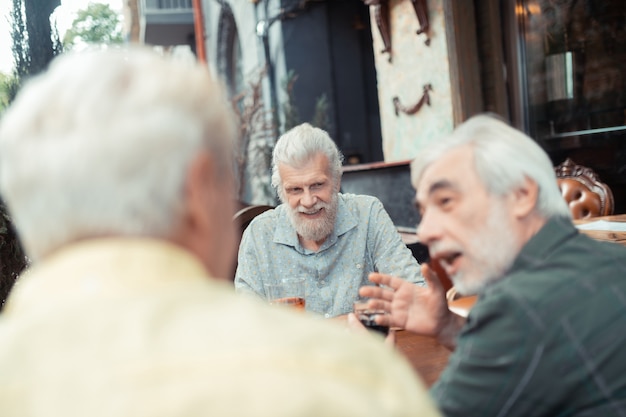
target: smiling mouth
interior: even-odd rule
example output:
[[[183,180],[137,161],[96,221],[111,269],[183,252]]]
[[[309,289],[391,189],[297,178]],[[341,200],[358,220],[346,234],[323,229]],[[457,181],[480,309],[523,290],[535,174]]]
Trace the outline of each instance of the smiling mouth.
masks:
[[[316,215],[320,213],[323,209],[324,208],[320,208],[318,209],[317,209],[309,211],[300,211],[299,214],[309,217],[315,216]]]

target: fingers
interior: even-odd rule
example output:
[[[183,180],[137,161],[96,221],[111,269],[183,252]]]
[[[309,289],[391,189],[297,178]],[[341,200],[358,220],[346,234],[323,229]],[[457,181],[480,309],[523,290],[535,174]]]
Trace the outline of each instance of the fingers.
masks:
[[[391,329],[390,329],[388,334],[386,338],[385,339],[385,344],[388,346],[395,346],[395,330]]]
[[[359,289],[359,295],[362,297],[391,301],[393,298],[394,291],[392,289],[375,286],[364,286]]]
[[[384,314],[378,314],[375,316],[374,321],[379,325],[388,327],[392,327],[392,323],[390,313],[388,313],[386,309]]]
[[[372,282],[382,286],[386,286],[394,289],[394,290],[398,288],[404,281],[403,279],[395,277],[389,275],[376,272],[370,273],[368,278]]]
[[[389,312],[391,309],[391,302],[380,299],[372,299],[368,301],[368,308],[375,310]]]
[[[372,286],[366,285],[368,286],[364,286],[359,289],[359,295],[362,297],[379,299],[384,297],[384,289],[376,286]]]
[[[360,333],[364,334],[368,333],[368,329],[363,325],[354,313],[349,313],[347,316],[347,325],[350,330],[356,333]],[[394,331],[390,329],[389,333],[385,339],[385,343],[389,345],[393,346],[395,342],[395,338]],[[388,316],[386,314],[382,314],[375,317],[375,321],[379,324],[379,318]]]
[[[367,330],[364,325],[360,322],[354,313],[349,313],[347,317],[347,323],[349,328],[354,331],[357,332],[365,333]]]
[[[427,286],[434,288],[443,288],[442,280],[449,280],[444,270],[436,260],[432,260],[428,263],[425,263],[421,265],[422,274],[425,279]]]

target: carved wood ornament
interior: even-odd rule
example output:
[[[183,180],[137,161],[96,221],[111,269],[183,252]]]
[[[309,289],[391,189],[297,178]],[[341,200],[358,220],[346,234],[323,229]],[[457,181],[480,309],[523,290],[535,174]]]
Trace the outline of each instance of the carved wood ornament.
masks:
[[[411,0],[413,6],[419,22],[420,26],[416,33],[419,35],[424,33],[426,37],[425,44],[430,47],[430,37],[429,33],[430,27],[429,21],[428,12],[427,0]]]
[[[423,94],[419,101],[415,105],[408,107],[405,106],[400,103],[400,100],[398,96],[393,97],[393,103],[396,116],[399,116],[400,112],[410,115],[416,114],[423,106],[425,104],[430,106],[431,104],[429,93],[432,89],[432,85],[429,83],[423,86]]]
[[[370,7],[370,13],[374,16],[378,30],[382,39],[384,48],[381,51],[381,53],[388,53],[388,61],[392,62],[392,54],[389,7],[389,0],[361,0]],[[416,33],[419,35],[424,33],[426,37],[425,44],[430,47],[430,37],[429,32],[430,28],[428,11],[427,0],[411,0],[416,15],[420,26]]]
[[[381,51],[381,53],[388,53],[388,60],[390,63],[392,59],[391,48],[391,42],[390,21],[388,0],[363,0],[366,5],[369,5],[370,9],[370,13],[374,15],[377,26],[382,39],[384,48]]]

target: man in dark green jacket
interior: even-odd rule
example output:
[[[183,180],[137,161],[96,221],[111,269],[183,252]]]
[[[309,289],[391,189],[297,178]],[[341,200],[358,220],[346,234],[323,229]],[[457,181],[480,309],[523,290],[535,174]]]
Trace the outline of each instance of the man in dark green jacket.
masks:
[[[390,312],[378,319],[381,324],[403,327],[411,331],[431,335],[454,350],[447,368],[430,392],[445,416],[626,416],[626,248],[615,244],[598,242],[578,233],[570,218],[569,211],[558,189],[551,161],[534,140],[490,116],[476,116],[459,127],[448,137],[420,153],[412,165],[413,184],[417,190],[416,202],[422,216],[417,235],[428,246],[433,263],[442,267],[438,272],[448,274],[460,294],[479,294],[478,300],[466,320],[448,310],[443,289],[435,274],[425,266],[423,272],[429,287],[419,288],[395,277],[373,273],[372,280],[389,288],[366,287],[361,289],[361,294],[378,298],[375,302]]]

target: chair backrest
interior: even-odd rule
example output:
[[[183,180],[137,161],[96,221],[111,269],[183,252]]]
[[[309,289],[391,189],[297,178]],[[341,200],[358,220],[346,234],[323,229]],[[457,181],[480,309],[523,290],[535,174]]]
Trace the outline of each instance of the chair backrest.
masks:
[[[609,187],[604,183],[600,181],[598,175],[590,168],[578,165],[568,158],[562,163],[555,168],[559,188],[570,209],[573,219],[580,219],[600,216],[604,216],[613,214],[614,204],[613,195]]]
[[[275,207],[268,205],[251,205],[243,208],[233,215],[233,221],[239,226],[241,234],[243,234],[243,232],[248,226],[253,219],[258,215]]]
[[[243,233],[253,219],[260,214],[275,207],[268,205],[249,205],[245,206],[236,212],[233,216],[233,221],[238,229],[238,238],[237,245],[239,246]],[[235,258],[233,267],[231,277],[234,281],[234,278],[237,266],[237,259]]]

